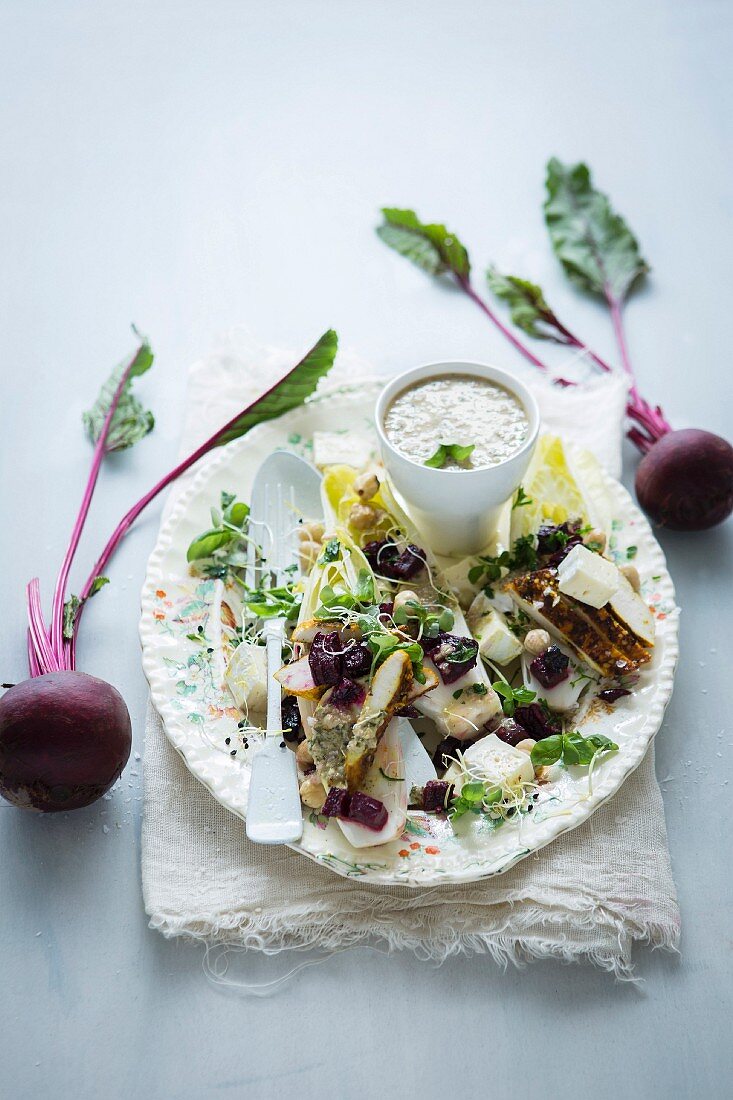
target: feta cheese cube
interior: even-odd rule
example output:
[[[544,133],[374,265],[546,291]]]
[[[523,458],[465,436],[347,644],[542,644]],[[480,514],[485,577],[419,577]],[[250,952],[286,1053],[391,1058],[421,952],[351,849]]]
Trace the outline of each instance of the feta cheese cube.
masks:
[[[525,752],[503,742],[493,733],[472,744],[464,754],[464,760],[471,765],[471,771],[492,786],[500,786],[508,795],[520,784],[534,782],[534,770],[529,753]],[[445,776],[446,781],[455,783],[458,792],[463,781],[461,771],[454,763],[448,770]]]
[[[479,643],[479,651],[482,656],[501,665],[508,664],[522,653],[522,643],[509,629],[503,617],[495,609],[491,609],[474,622],[473,629],[473,635]]]
[[[583,545],[576,545],[560,563],[558,567],[558,587],[560,592],[577,600],[595,608],[603,607],[619,588],[621,577],[619,570],[613,563],[593,552]]]

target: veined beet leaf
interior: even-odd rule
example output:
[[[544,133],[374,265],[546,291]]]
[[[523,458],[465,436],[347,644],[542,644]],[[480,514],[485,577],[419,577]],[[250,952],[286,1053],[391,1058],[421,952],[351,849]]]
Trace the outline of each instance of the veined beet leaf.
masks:
[[[150,432],[155,423],[153,414],[144,408],[131,391],[133,379],[146,373],[152,365],[154,356],[148,341],[143,338],[141,344],[132,361],[126,359],[114,369],[103,386],[92,408],[83,414],[83,421],[91,442],[96,445],[102,434],[109,411],[118,396],[108,428],[104,445],[105,453],[129,448]]]
[[[578,285],[592,293],[623,302],[633,287],[651,269],[641,255],[637,240],[622,217],[614,212],[607,196],[593,187],[589,168],[583,163],[565,165],[555,157],[547,164],[545,218],[553,249],[569,277]]]
[[[467,250],[456,236],[440,224],[422,223],[413,210],[386,207],[382,209],[384,224],[377,228],[377,233],[383,241],[396,251],[430,274],[437,275],[451,271],[458,279],[468,279],[470,272],[470,263]]]

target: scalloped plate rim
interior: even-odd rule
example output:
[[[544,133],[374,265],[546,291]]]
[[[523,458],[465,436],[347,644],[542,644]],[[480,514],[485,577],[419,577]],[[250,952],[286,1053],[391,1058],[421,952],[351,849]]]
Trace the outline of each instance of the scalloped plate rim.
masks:
[[[274,419],[258,425],[243,437],[207,455],[175,501],[161,526],[155,546],[149,558],[141,596],[140,636],[143,668],[150,687],[151,698],[161,719],[166,736],[191,772],[220,804],[240,819],[245,820],[245,813],[232,806],[200,772],[186,755],[185,736],[181,736],[177,712],[171,709],[159,657],[159,636],[155,630],[153,593],[165,581],[162,565],[165,554],[173,548],[175,532],[192,502],[201,494],[217,470],[232,463],[258,437],[280,424],[286,433],[289,420],[298,420],[311,407],[333,398],[362,395],[365,390],[383,385],[384,379],[373,378],[354,383],[325,387],[304,404]],[[674,673],[679,653],[677,619],[675,614],[668,622],[663,659],[656,671],[657,694],[637,739],[624,755],[613,758],[613,787],[602,796],[591,795],[592,807],[578,801],[569,813],[573,820],[546,819],[542,824],[548,824],[546,839],[506,857],[497,869],[437,872],[389,873],[385,867],[380,873],[347,871],[324,861],[323,855],[308,850],[300,844],[288,845],[295,851],[341,876],[377,885],[398,885],[416,888],[478,881],[507,871],[520,861],[588,820],[596,810],[610,800],[641,763],[661,726],[665,710],[672,693]],[[631,517],[645,543],[654,568],[661,575],[659,587],[666,599],[675,602],[674,586],[667,570],[665,556],[648,522],[623,486],[604,471],[605,482],[625,513]],[[353,850],[358,861],[360,852]]]

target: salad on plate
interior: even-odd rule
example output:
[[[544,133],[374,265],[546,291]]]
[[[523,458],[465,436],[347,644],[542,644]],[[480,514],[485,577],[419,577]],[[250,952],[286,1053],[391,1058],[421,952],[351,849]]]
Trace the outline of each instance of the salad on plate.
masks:
[[[558,437],[542,435],[522,485],[503,509],[493,542],[480,553],[459,561],[437,556],[401,504],[380,464],[322,463],[322,517],[296,516],[299,552],[286,585],[269,586],[265,566],[259,587],[252,589],[246,563],[258,536],[244,503],[225,493],[213,528],[192,541],[188,556],[193,571],[237,585],[244,610],[223,678],[240,713],[242,734],[257,742],[268,694],[261,622],[274,614],[286,619],[287,659],[277,674],[282,690],[283,739],[296,754],[304,813],[336,824],[353,849],[379,847],[402,837],[411,814],[436,815],[458,835],[498,827],[533,813],[549,801],[564,772],[588,775],[619,748],[612,739],[594,729],[593,714],[623,706],[653,655],[656,619],[641,595],[639,575],[628,554],[620,561],[612,548],[612,507],[600,469],[591,455],[564,446]],[[434,761],[436,778],[414,785],[406,768],[399,725],[407,719]]]

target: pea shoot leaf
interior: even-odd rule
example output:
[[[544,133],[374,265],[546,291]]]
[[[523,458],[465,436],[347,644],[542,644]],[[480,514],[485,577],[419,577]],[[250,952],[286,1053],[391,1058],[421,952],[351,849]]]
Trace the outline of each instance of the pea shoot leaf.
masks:
[[[595,756],[618,750],[618,746],[603,735],[595,734],[585,739],[577,730],[569,733],[552,735],[537,742],[531,753],[532,762],[535,767],[548,766],[559,762],[567,766],[585,766],[590,764]]]
[[[124,377],[124,385],[110,423],[104,446],[106,452],[124,450],[135,444],[152,430],[155,422],[153,414],[144,408],[131,391],[133,379],[146,373],[152,365],[154,357],[148,341],[143,339],[132,359],[126,359],[113,370],[103,386],[92,408],[83,414],[83,423],[91,442],[96,444],[101,436],[105,421],[118,389]]]
[[[377,234],[387,245],[428,273],[434,275],[452,273],[460,280],[467,281],[470,274],[470,264],[468,252],[459,239],[442,224],[423,223],[412,210],[386,207],[381,210],[385,221],[377,229]]]
[[[583,289],[617,303],[623,302],[633,288],[650,269],[640,252],[639,244],[623,218],[614,212],[607,196],[593,187],[589,169],[583,162],[567,166],[553,157],[547,164],[545,218],[553,248],[567,275]]]
[[[451,459],[460,464],[465,463],[475,449],[475,444],[466,445],[452,444],[440,444],[435,452],[429,459],[425,460],[424,465],[433,468],[443,468],[448,460]]]

